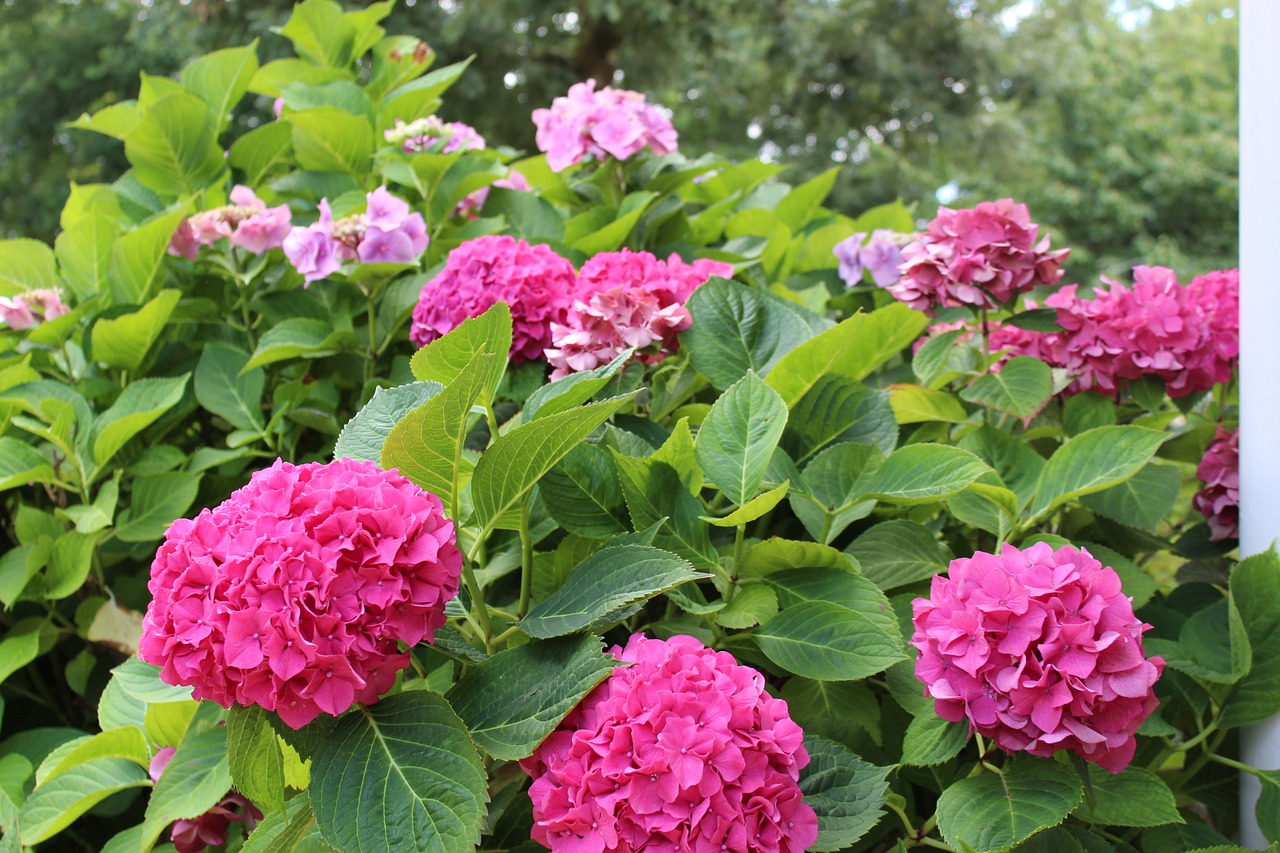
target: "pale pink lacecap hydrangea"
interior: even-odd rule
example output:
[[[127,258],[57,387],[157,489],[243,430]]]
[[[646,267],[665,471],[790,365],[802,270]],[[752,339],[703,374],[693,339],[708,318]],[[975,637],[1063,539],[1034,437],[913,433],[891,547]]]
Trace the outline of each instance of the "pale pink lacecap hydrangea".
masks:
[[[414,153],[432,150],[439,146],[438,153],[448,154],[458,151],[485,149],[486,145],[484,137],[471,126],[461,122],[446,122],[433,115],[407,122],[397,119],[393,127],[384,131],[384,138],[389,142],[398,146],[406,153]]]
[[[36,289],[10,297],[0,296],[0,323],[15,331],[22,331],[69,313],[69,307],[62,302],[59,292],[55,289]]]
[[[1206,484],[1193,498],[1193,507],[1207,518],[1213,541],[1238,538],[1239,494],[1239,473],[1238,432],[1225,430],[1219,427],[1197,468],[1196,476]]]
[[[445,621],[444,606],[458,591],[461,562],[452,522],[443,518],[441,500],[392,471],[345,458],[333,462],[295,465],[281,461],[253,475],[248,483],[215,509],[173,522],[152,564],[149,588],[153,598],[145,616],[139,657],[160,667],[165,683],[193,686],[195,697],[223,705],[256,705],[277,712],[286,724],[298,729],[321,713],[340,714],[356,702],[371,704],[391,687],[397,672],[409,664],[409,653],[399,648],[429,640]]]
[[[230,823],[244,821],[246,832],[251,832],[263,816],[262,812],[246,798],[234,790],[230,790],[213,808],[196,818],[176,820],[170,831],[171,840],[178,853],[199,853],[208,847],[219,847],[226,843]],[[149,765],[149,774],[153,783],[157,783],[176,752],[175,747],[165,747],[158,750]]]
[[[899,281],[901,275],[900,268],[904,259],[899,241],[910,238],[886,229],[876,229],[869,236],[864,232],[857,233],[842,241],[833,248],[833,253],[839,261],[838,274],[848,287],[852,287],[863,282],[864,271],[870,273],[875,284],[879,287],[884,288]]]
[[[209,246],[224,238],[233,246],[254,254],[261,254],[271,249],[281,247],[291,228],[291,215],[287,204],[269,208],[248,186],[236,185],[230,193],[230,204],[198,213],[183,220],[169,242],[168,254],[194,260],[201,246]]]
[[[624,648],[612,648],[613,657],[633,665],[614,669],[610,677],[585,698],[521,766],[532,777],[533,839],[555,851],[570,853],[629,853],[640,850],[757,853],[800,853],[817,839],[815,811],[800,798],[799,771],[809,763],[801,728],[790,719],[786,703],[768,695],[762,674],[738,664],[728,652],[715,652],[689,636],[677,636],[664,641],[635,634]]]
[[[571,263],[544,244],[533,245],[506,235],[488,235],[465,242],[450,253],[442,270],[423,287],[413,314],[410,336],[411,342],[420,347],[446,334],[467,319],[478,316],[500,301],[508,303],[512,314],[514,336],[509,356],[516,363],[541,358],[543,351],[551,342],[551,323],[562,321],[575,285],[576,275]]]
[[[567,96],[554,98],[550,109],[542,108],[533,111],[532,117],[537,127],[536,142],[538,149],[546,154],[548,166],[557,173],[590,157],[601,160],[610,155],[619,160],[627,160],[647,147],[656,154],[675,153],[677,146],[677,133],[666,115],[657,107],[648,103],[642,93],[605,86],[597,92],[594,79],[570,87]]]
[[[914,599],[912,645],[920,651],[915,671],[940,716],[953,722],[968,718],[970,730],[992,739],[1008,753],[1023,751],[1045,757],[1066,749],[1117,774],[1134,758],[1136,730],[1159,703],[1152,688],[1164,668],[1163,658],[1145,658],[1140,635],[1149,627],[1136,618],[1117,574],[1084,551],[1066,545],[1054,551],[1047,543],[1036,543],[1022,552],[1007,543],[999,556],[982,552],[951,562],[948,576],[934,576],[929,597]]]
[[[390,193],[385,187],[379,187],[366,196],[366,211],[334,221],[328,199],[322,199],[318,207],[320,214],[318,221],[306,227],[294,227],[284,240],[283,247],[286,256],[308,285],[313,281],[325,278],[336,272],[344,261],[357,261],[364,264],[381,263],[410,264],[416,262],[430,242],[422,215],[411,211],[408,203]]]
[[[1019,294],[1040,285],[1055,285],[1063,275],[1060,266],[1070,249],[1049,251],[1049,237],[1040,238],[1026,206],[1008,199],[979,203],[975,208],[955,210],[942,206],[926,231],[902,250],[901,278],[886,289],[897,299],[925,312],[941,306],[991,308],[1010,302]]]
[[[625,250],[596,254],[579,271],[573,302],[563,323],[552,322],[552,346],[544,351],[553,368],[552,379],[604,365],[632,346],[645,363],[655,363],[678,348],[677,334],[693,322],[685,303],[694,290],[713,276],[730,277],[733,273],[732,264],[701,258],[688,265],[674,252],[665,262],[648,253]]]

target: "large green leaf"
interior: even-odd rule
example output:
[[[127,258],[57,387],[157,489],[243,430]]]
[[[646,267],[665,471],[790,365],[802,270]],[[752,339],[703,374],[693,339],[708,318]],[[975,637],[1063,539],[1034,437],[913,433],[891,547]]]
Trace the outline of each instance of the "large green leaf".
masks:
[[[801,771],[799,782],[805,801],[817,813],[819,830],[817,841],[807,849],[821,853],[841,850],[855,843],[879,822],[888,787],[887,776],[892,768],[875,766],[864,761],[841,744],[821,736],[806,734],[804,741],[811,763]]]
[[[21,843],[25,845],[35,845],[59,833],[92,807],[112,794],[126,789],[145,786],[150,782],[147,770],[134,762],[124,758],[108,757],[89,761],[75,766],[56,776],[46,784],[38,785],[27,798],[20,809],[17,822]]]
[[[783,608],[793,607],[802,602],[826,602],[839,605],[859,614],[878,627],[899,652],[904,651],[901,629],[887,598],[871,581],[857,573],[846,570],[816,567],[783,568],[766,576],[764,581],[777,592],[778,601]]]
[[[297,54],[317,64],[343,70],[352,62],[356,35],[354,26],[344,18],[342,6],[332,0],[306,0],[295,5],[287,22],[275,31],[291,41]]]
[[[1051,760],[1040,758],[1025,758],[1006,763],[1000,774],[988,772],[955,781],[944,789],[938,801],[936,811],[939,827],[945,840],[955,849],[969,849],[981,852],[1007,849],[1042,829],[1059,824],[1079,802],[1083,793],[1081,782],[1071,770]]]
[[[152,792],[146,811],[144,837],[147,845],[154,843],[164,829],[175,820],[199,817],[219,802],[231,787],[232,781],[228,763],[228,733],[225,727],[214,727],[187,738],[179,745]]]
[[[163,283],[169,241],[186,213],[184,208],[159,216],[116,239],[112,247],[108,271],[112,299],[119,304],[139,304],[152,298],[158,284]]]
[[[334,450],[334,459],[347,458],[380,463],[386,441],[393,428],[407,416],[444,389],[439,382],[423,381],[390,388],[377,388],[373,396],[345,426],[337,439]]]
[[[737,506],[745,505],[757,492],[787,422],[787,410],[781,396],[751,372],[728,389],[712,406],[698,432],[695,448],[697,462],[708,479]]]
[[[1133,827],[1151,827],[1171,823],[1185,823],[1178,810],[1173,792],[1161,778],[1146,768],[1131,766],[1116,775],[1090,763],[1088,767],[1089,795],[1075,812],[1079,817],[1091,824]]]
[[[807,601],[786,608],[750,635],[767,657],[787,672],[818,680],[857,680],[877,673],[904,657],[898,639],[867,615],[830,602]]]
[[[355,347],[355,336],[348,330],[334,330],[330,323],[317,319],[301,317],[292,317],[277,324],[263,334],[254,353],[241,371],[248,371],[264,365],[294,358],[313,358],[326,356]]]
[[[875,445],[883,456],[892,452],[898,441],[898,427],[888,393],[839,376],[827,376],[817,382],[791,410],[783,445],[801,463],[835,441]]]
[[[1023,441],[1017,440],[1004,431],[985,426],[968,434],[959,441],[959,446],[976,454],[989,464],[998,474],[1002,482],[1018,496],[1020,506],[1026,505],[1034,495],[1038,481],[1046,461]]]
[[[694,367],[718,389],[727,389],[751,370],[763,376],[790,350],[811,337],[810,327],[800,316],[776,298],[746,286],[723,279],[713,278],[694,292],[687,304],[693,319],[692,326],[681,334],[682,345],[688,349]]]
[[[247,185],[258,186],[266,182],[278,168],[293,163],[293,138],[292,127],[288,121],[275,121],[251,130],[232,143],[229,153],[229,163],[244,173]]]
[[[422,116],[434,111],[430,105],[438,100],[440,95],[457,81],[475,57],[470,57],[463,61],[442,67],[393,89],[384,97],[379,116],[379,129],[391,127],[396,117],[407,121],[409,117]]]
[[[179,90],[163,95],[142,111],[137,122],[125,136],[125,152],[138,181],[162,197],[176,197],[193,195],[216,182],[226,168],[223,150],[216,141],[216,123],[206,103],[195,95]]]
[[[268,813],[251,834],[241,849],[241,853],[328,853],[331,849],[320,839],[308,794],[305,792],[289,799],[283,810]]]
[[[201,475],[182,472],[173,472],[133,477],[131,494],[128,504],[117,517],[114,537],[125,542],[149,542],[160,539],[171,523],[186,512],[195,501],[201,480]]]
[[[275,730],[267,716],[271,713],[258,706],[236,706],[229,710],[226,723],[226,744],[231,778],[237,790],[261,808],[276,810],[283,809],[285,804],[284,758]]]
[[[789,351],[782,357],[768,374],[767,383],[778,392],[788,407],[793,407],[823,376],[836,375],[856,381],[863,379],[916,339],[928,323],[927,316],[901,303],[895,303],[868,314],[856,314]]]
[[[308,170],[346,174],[362,182],[369,172],[375,147],[373,127],[367,117],[354,115],[342,109],[326,107],[293,112],[287,116],[293,133],[294,152],[299,165]]]
[[[854,502],[866,489],[882,461],[879,451],[870,445],[843,443],[828,448],[817,455],[803,470],[803,481],[791,498],[792,509],[813,538],[824,544],[829,544],[853,522],[870,514],[875,505],[874,501]]]
[[[56,483],[57,477],[48,458],[34,447],[16,438],[8,436],[0,436],[0,491],[19,487],[32,483]]]
[[[142,364],[152,347],[161,335],[181,296],[178,290],[163,290],[137,311],[111,319],[99,319],[93,327],[91,351],[94,359],[112,366],[135,370]]]
[[[627,350],[615,357],[611,362],[591,370],[576,372],[540,387],[528,396],[523,409],[521,419],[527,421],[575,407],[584,403],[606,386],[631,357],[631,351]]]
[[[608,676],[617,662],[603,654],[600,639],[592,634],[574,637],[540,640],[501,652],[467,671],[446,695],[478,745],[496,759],[517,760],[528,757],[587,693]]]
[[[1055,452],[1043,468],[1029,512],[1034,519],[1075,498],[1111,487],[1122,482],[1135,474],[1148,463],[1168,435],[1153,430],[1135,426],[1108,426],[1089,430],[1070,439]]]
[[[1235,566],[1230,577],[1230,594],[1251,647],[1254,666],[1235,686],[1223,710],[1223,726],[1237,726],[1260,722],[1272,716],[1280,703],[1280,668],[1273,663],[1280,658],[1280,608],[1275,607],[1280,598],[1280,559],[1273,549],[1263,553],[1247,557]]]
[[[53,289],[60,286],[61,280],[58,275],[54,252],[44,243],[30,238],[18,238],[0,241],[0,296],[10,296],[34,289]]]
[[[708,525],[699,519],[704,511],[701,501],[690,493],[674,468],[664,460],[635,458],[615,451],[613,457],[634,530],[644,530],[654,525],[661,525],[659,534],[655,541],[658,546],[672,551],[691,561],[698,568],[714,568],[720,564],[710,541]]]
[[[876,693],[867,684],[860,682],[831,682],[792,677],[787,680],[777,697],[787,702],[791,718],[810,735],[821,735],[847,744],[857,742],[867,733],[878,746],[883,744],[880,701]]]
[[[890,403],[899,424],[930,422],[963,423],[968,419],[968,414],[958,399],[945,391],[935,390],[916,385],[904,383],[890,386]]]
[[[913,718],[904,735],[902,756],[899,763],[908,766],[934,766],[949,760],[959,753],[969,739],[969,732],[965,723],[948,721],[935,713],[932,707],[927,711]]]
[[[895,450],[884,462],[866,485],[863,499],[871,498],[906,505],[934,502],[960,492],[990,470],[986,463],[973,453],[956,447],[933,444],[913,444]]]
[[[112,251],[117,235],[117,228],[108,216],[98,214],[86,216],[61,232],[55,240],[55,253],[66,284],[80,302],[86,301],[97,295],[107,283]]]
[[[507,356],[512,340],[512,322],[509,306],[504,302],[497,302],[482,314],[465,320],[447,334],[429,343],[417,351],[411,359],[410,367],[418,380],[433,380],[447,386],[459,376],[477,354],[483,351],[497,356],[490,362],[482,387],[481,398],[483,402],[490,402],[507,365]]]
[[[220,50],[201,56],[182,69],[180,79],[184,87],[199,96],[207,105],[214,120],[216,134],[229,123],[231,110],[245,94],[252,79],[259,67],[256,51],[257,40],[247,46]]]
[[[1053,395],[1053,379],[1049,366],[1041,360],[1028,356],[1018,356],[1009,360],[999,371],[985,373],[960,393],[962,398],[1017,417],[1028,418],[1040,411]]]
[[[140,379],[127,386],[110,408],[95,421],[92,434],[93,460],[99,468],[105,465],[123,445],[156,420],[181,400],[191,374],[184,374],[179,377]]]
[[[1082,497],[1082,503],[1096,513],[1132,527],[1155,533],[1158,526],[1172,510],[1177,500],[1182,481],[1181,473],[1177,467],[1152,462],[1139,469],[1132,477],[1117,485]]]
[[[547,638],[606,627],[634,611],[639,604],[684,582],[708,576],[695,571],[689,562],[674,554],[654,547],[636,544],[624,544],[604,548],[591,555],[574,568],[565,582],[557,591],[534,607],[518,624],[529,635],[536,638]]]
[[[551,415],[518,426],[497,438],[477,463],[472,481],[473,523],[484,529],[513,523],[508,515],[561,458],[631,399],[631,395],[624,395]]]
[[[199,403],[208,411],[221,417],[237,429],[262,432],[265,426],[262,407],[262,395],[265,384],[265,371],[259,368],[244,370],[250,355],[234,347],[223,344],[210,344],[205,346],[194,374],[194,392]]]
[[[574,447],[544,476],[539,487],[542,500],[552,518],[565,530],[589,538],[603,539],[626,532],[627,512],[615,465],[609,453],[596,445],[584,443]]]
[[[429,853],[471,853],[478,842],[488,799],[487,780],[483,765],[463,723],[441,696],[420,689],[389,696],[369,708],[359,707],[344,717],[330,735],[319,742],[313,760],[310,792],[315,816],[326,842],[345,853],[384,853],[395,850],[414,850]]]

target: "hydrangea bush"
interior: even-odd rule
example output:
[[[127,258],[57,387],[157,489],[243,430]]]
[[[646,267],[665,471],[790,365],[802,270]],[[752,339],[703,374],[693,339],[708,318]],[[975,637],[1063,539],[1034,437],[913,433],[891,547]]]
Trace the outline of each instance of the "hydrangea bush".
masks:
[[[512,151],[449,116],[444,96],[466,63],[436,69],[427,41],[382,30],[388,2],[346,12],[332,0],[304,0],[275,32],[297,55],[259,64],[257,43],[196,58],[174,79],[143,76],[137,95],[70,126],[120,139],[132,168],[111,184],[73,185],[57,242],[0,241],[0,479],[5,541],[0,558],[0,851],[563,851],[1176,851],[1237,849],[1237,777],[1260,778],[1259,828],[1280,844],[1280,785],[1237,759],[1238,731],[1280,708],[1280,558],[1236,553],[1238,274],[1137,266],[1125,281],[1063,281],[1068,249],[1012,198],[930,213],[892,202],[862,213],[824,207],[836,171],[791,184],[777,165],[680,150],[668,115],[645,95],[585,81],[533,114],[539,151]]]

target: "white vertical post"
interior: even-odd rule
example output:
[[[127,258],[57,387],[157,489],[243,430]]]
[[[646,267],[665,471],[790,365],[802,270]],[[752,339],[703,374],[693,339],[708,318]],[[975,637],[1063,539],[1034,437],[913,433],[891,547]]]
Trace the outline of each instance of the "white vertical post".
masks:
[[[1276,368],[1280,363],[1280,278],[1275,271],[1275,235],[1280,233],[1280,51],[1276,47],[1280,34],[1280,3],[1275,0],[1240,0],[1240,264],[1241,268],[1240,449],[1240,554],[1249,555],[1266,550],[1280,534],[1280,381]],[[1280,714],[1242,731],[1242,760],[1261,769],[1280,769]],[[1257,849],[1267,846],[1253,815],[1261,785],[1252,775],[1241,774],[1241,844]]]

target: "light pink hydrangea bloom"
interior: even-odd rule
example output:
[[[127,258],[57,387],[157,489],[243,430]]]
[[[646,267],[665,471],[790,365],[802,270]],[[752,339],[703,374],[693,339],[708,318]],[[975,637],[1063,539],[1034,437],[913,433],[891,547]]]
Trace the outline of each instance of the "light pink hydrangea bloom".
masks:
[[[585,698],[521,766],[532,777],[533,839],[554,851],[578,853],[631,853],[635,851],[738,851],[754,853],[800,853],[817,840],[817,815],[802,799],[798,772],[809,763],[801,728],[790,719],[786,703],[767,694],[762,674],[736,662],[730,653],[712,651],[690,636],[677,636],[664,641],[635,634],[624,648],[614,647],[609,653],[632,666],[615,668],[610,677]]]
[[[293,228],[284,244],[285,255],[308,283],[325,278],[338,270],[343,262],[412,264],[419,258],[430,242],[422,214],[411,211],[408,203],[390,193],[385,187],[379,187],[366,196],[366,212],[334,221],[326,198],[319,203],[320,218],[310,226]]]
[[[169,254],[194,260],[200,247],[212,245],[220,239],[227,239],[231,245],[254,254],[261,254],[273,248],[280,248],[291,229],[291,215],[287,204],[269,208],[250,188],[237,184],[230,193],[231,204],[198,213],[184,220],[171,239],[168,249]]]
[[[839,262],[838,273],[847,286],[852,287],[862,282],[865,271],[870,273],[875,284],[883,289],[900,280],[903,257],[899,241],[904,237],[884,228],[872,231],[869,241],[866,232],[857,233],[837,244],[832,250]]]
[[[36,289],[11,297],[0,296],[0,322],[16,331],[22,331],[68,313],[70,308],[62,302],[59,292],[54,289]]]
[[[913,601],[913,646],[920,651],[915,671],[940,716],[955,722],[967,718],[971,730],[991,739],[1008,753],[1023,751],[1044,757],[1066,749],[1116,774],[1131,762],[1136,748],[1135,731],[1159,703],[1152,688],[1165,666],[1161,657],[1145,658],[1140,635],[1149,627],[1136,618],[1117,574],[1084,551],[1066,545],[1054,551],[1047,543],[1037,543],[1021,551],[1007,543],[999,556],[983,552],[952,561],[947,576],[934,576],[929,597]]]
[[[730,264],[701,258],[688,265],[674,252],[665,262],[648,253],[625,250],[596,254],[580,270],[573,303],[563,322],[552,322],[552,345],[544,353],[554,368],[551,380],[606,364],[630,347],[641,351],[638,356],[647,363],[656,363],[678,348],[677,334],[693,322],[684,304],[695,289],[713,276],[730,277],[734,271]]]
[[[677,134],[668,117],[658,108],[648,103],[642,93],[605,86],[597,92],[594,79],[571,86],[567,95],[553,99],[551,107],[534,110],[532,118],[537,127],[536,142],[538,149],[547,154],[548,166],[557,173],[590,157],[601,160],[610,155],[619,160],[627,160],[647,147],[657,154],[675,153],[677,145]]]
[[[339,715],[356,702],[371,704],[390,688],[398,671],[409,664],[409,653],[400,649],[430,639],[445,621],[444,604],[458,592],[461,563],[453,523],[443,517],[441,501],[393,471],[345,458],[330,463],[295,465],[280,461],[256,474],[218,508],[172,523],[152,564],[149,588],[153,598],[145,616],[139,657],[160,667],[165,683],[193,686],[195,697],[223,705],[256,705],[277,712],[286,724],[298,729],[322,712]]]
[[[1019,294],[1037,286],[1057,284],[1061,277],[1060,263],[1068,256],[1070,249],[1049,251],[1049,238],[1038,239],[1038,226],[1031,222],[1028,208],[1009,199],[979,203],[975,208],[956,210],[940,206],[937,217],[929,223],[927,232],[903,249],[902,277],[886,289],[897,299],[925,312],[940,306],[990,308],[1011,302]]]
[[[500,301],[509,304],[513,321],[513,340],[509,356],[516,363],[541,358],[543,351],[551,342],[551,323],[562,321],[575,286],[576,276],[572,264],[544,244],[533,245],[506,235],[487,235],[463,243],[449,254],[443,269],[423,287],[413,314],[410,336],[411,342],[420,347],[444,335],[469,318],[478,316]]]
[[[215,806],[197,818],[175,820],[170,832],[171,840],[178,853],[199,853],[208,847],[217,847],[226,844],[230,823],[244,821],[246,832],[251,832],[264,814],[246,798],[234,790],[230,790]],[[165,747],[158,750],[149,765],[149,775],[156,784],[177,750],[173,747]]]
[[[283,250],[288,260],[304,278],[306,285],[329,276],[338,271],[342,261],[338,251],[343,246],[334,239],[332,212],[327,199],[321,199],[318,206],[319,218],[316,222],[305,227],[293,227],[283,243]]]
[[[1196,476],[1206,484],[1193,498],[1193,507],[1208,519],[1212,541],[1238,538],[1239,494],[1239,471],[1238,432],[1219,428],[1197,468]]]

